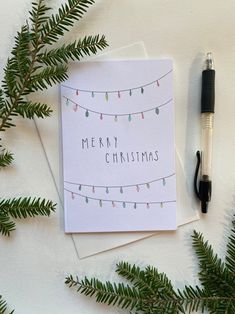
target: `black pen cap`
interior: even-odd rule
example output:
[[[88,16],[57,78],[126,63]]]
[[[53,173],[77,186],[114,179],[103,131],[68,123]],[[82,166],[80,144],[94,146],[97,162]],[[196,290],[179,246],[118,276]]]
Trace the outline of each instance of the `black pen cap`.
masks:
[[[209,112],[210,113],[214,113],[215,105],[215,70],[213,69],[207,69],[202,72],[202,83],[201,102],[201,113]]]

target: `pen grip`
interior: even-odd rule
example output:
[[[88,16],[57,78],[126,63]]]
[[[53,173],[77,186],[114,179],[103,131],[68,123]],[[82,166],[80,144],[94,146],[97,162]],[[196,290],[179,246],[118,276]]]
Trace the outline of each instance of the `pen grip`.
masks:
[[[207,69],[202,72],[202,84],[201,103],[201,113],[209,112],[214,113],[215,103],[215,70],[211,69]]]
[[[213,118],[214,114],[212,113],[206,112],[208,113],[203,113],[201,118],[202,136],[202,144],[201,142],[202,148],[202,162],[201,171],[202,177],[207,178],[207,180],[211,177],[211,173],[212,153],[212,147],[213,127]]]

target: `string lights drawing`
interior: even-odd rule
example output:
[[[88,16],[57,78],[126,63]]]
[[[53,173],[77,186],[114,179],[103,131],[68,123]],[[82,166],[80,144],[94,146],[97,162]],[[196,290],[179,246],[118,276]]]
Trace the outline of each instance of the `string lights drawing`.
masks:
[[[135,86],[123,89],[107,90],[90,90],[77,88],[65,85],[60,85],[63,87],[67,89],[74,90],[77,96],[78,96],[82,93],[88,93],[90,94],[92,98],[94,98],[96,94],[103,94],[106,101],[110,100],[109,99],[109,95],[112,94],[116,94],[119,99],[123,93],[130,95],[128,96],[132,96],[135,91],[140,92],[140,94],[144,94],[145,88],[154,85],[158,87],[160,87],[160,81],[172,72],[173,71],[172,69],[170,70],[160,77],[152,81],[145,84],[139,86]]]
[[[161,208],[163,208],[165,203],[168,203],[175,202],[175,200],[160,201],[146,202],[126,201],[122,200],[116,200],[91,197],[77,192],[70,189],[64,188],[64,190],[70,194],[73,201],[77,195],[78,196],[85,199],[85,203],[87,203],[88,204],[90,200],[98,202],[100,207],[102,207],[104,202],[109,203],[111,203],[113,208],[117,207],[117,204],[122,204],[123,209],[124,207],[125,209],[128,204],[133,206],[134,210],[135,208],[136,210],[138,205],[145,205],[148,210],[152,204],[159,204]],[[151,184],[156,182],[161,181],[163,186],[167,185],[166,184],[166,180],[172,177],[176,174],[174,173],[170,174],[170,175],[153,180],[152,181],[135,184],[118,186],[112,185],[109,186],[84,184],[65,181],[65,183],[75,186],[78,186],[78,190],[82,192],[82,187],[86,187],[91,188],[93,194],[95,192],[97,188],[101,189],[105,189],[106,194],[109,194],[110,190],[113,189],[119,189],[119,191],[122,195],[124,193],[124,189],[134,187],[137,192],[140,192],[141,188],[141,187],[145,186],[148,189],[150,189]]]
[[[146,182],[132,184],[126,185],[99,185],[87,184],[79,183],[68,181],[65,180],[64,182],[69,185],[76,186],[80,192],[81,191],[83,187],[91,188],[92,193],[95,193],[97,189],[101,189],[105,190],[106,194],[109,194],[110,190],[115,189],[119,190],[120,193],[123,194],[125,189],[130,188],[134,188],[136,192],[140,192],[142,189],[144,187],[148,189],[150,189],[152,184],[156,182],[162,182],[162,186],[166,186],[166,182],[167,180],[175,175],[175,173],[170,174],[170,175],[153,180]]]
[[[78,109],[82,109],[85,113],[85,117],[89,117],[91,113],[99,116],[100,120],[102,120],[105,116],[109,117],[113,117],[115,122],[119,121],[118,120],[118,117],[127,117],[129,122],[131,122],[133,116],[140,116],[143,120],[144,118],[146,113],[154,111],[156,115],[160,115],[160,108],[165,106],[173,101],[173,99],[171,98],[165,102],[152,108],[142,111],[133,112],[127,113],[106,113],[89,109],[83,106],[64,96],[61,96],[65,99],[67,107],[68,106],[72,103],[74,112],[78,112]]]
[[[118,204],[122,206],[124,208],[126,208],[127,205],[132,205],[134,209],[137,209],[138,206],[144,206],[148,209],[150,209],[151,205],[159,205],[161,209],[162,208],[163,208],[165,204],[170,203],[174,203],[177,201],[175,200],[166,200],[158,201],[142,202],[118,200],[105,199],[101,198],[96,198],[81,194],[70,190],[65,188],[64,190],[71,195],[72,200],[75,200],[75,196],[77,196],[84,199],[86,204],[87,204],[91,201],[95,201],[98,202],[99,206],[102,207],[104,203],[111,203],[113,208],[118,207]]]

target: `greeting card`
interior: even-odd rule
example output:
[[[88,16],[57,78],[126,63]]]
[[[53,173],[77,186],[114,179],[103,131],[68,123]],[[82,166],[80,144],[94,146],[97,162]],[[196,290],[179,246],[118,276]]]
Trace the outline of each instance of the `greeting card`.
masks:
[[[65,232],[105,232],[171,230],[176,229],[176,189],[174,143],[174,109],[172,79],[172,62],[168,60],[134,60],[132,61],[111,61],[89,62],[80,63],[79,69],[71,70],[69,78],[61,87],[61,100],[63,155],[64,187]]]

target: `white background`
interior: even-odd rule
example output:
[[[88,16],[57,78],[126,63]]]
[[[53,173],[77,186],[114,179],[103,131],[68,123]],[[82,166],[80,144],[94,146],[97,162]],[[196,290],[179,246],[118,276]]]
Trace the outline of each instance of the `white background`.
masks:
[[[150,57],[157,58],[168,57],[173,59],[175,69],[174,76],[176,115],[176,144],[190,184],[195,164],[195,153],[200,144],[199,112],[201,70],[204,56],[207,51],[213,51],[217,73],[216,80],[216,110],[213,155],[213,199],[210,206],[210,212],[198,222],[186,226],[174,233],[165,233],[124,247],[82,260],[78,259],[71,237],[64,235],[62,223],[62,215],[60,207],[50,219],[42,218],[18,223],[17,230],[10,239],[0,238],[0,292],[8,301],[11,307],[16,309],[16,314],[54,314],[79,313],[83,314],[108,313],[118,313],[123,311],[95,304],[94,300],[90,300],[71,291],[64,284],[64,276],[70,273],[98,277],[103,280],[118,280],[113,270],[118,261],[125,260],[143,266],[150,264],[167,273],[176,287],[180,288],[187,284],[197,284],[196,274],[198,269],[195,255],[192,249],[190,236],[194,228],[202,232],[223,258],[226,247],[226,236],[229,231],[231,218],[234,212],[234,203],[235,173],[234,169],[235,137],[234,127],[235,113],[235,76],[234,72],[235,60],[235,24],[234,20],[235,2],[231,0],[225,2],[218,0],[180,0],[176,1],[158,0],[118,0],[98,0],[87,15],[68,36],[66,41],[88,34],[103,33],[107,36],[111,50],[140,40],[144,42]],[[7,132],[6,138],[9,149],[14,151],[15,155],[14,167],[1,172],[0,188],[2,196],[40,195],[58,202],[56,191],[45,161],[41,146],[32,121],[18,120],[18,127]],[[14,41],[14,33],[25,20],[30,4],[30,0],[9,0],[2,2],[0,14],[1,39],[0,46],[0,58],[5,62]],[[60,1],[53,0],[50,4],[56,7]],[[58,96],[50,94],[50,100]],[[45,126],[51,122],[47,119]]]

